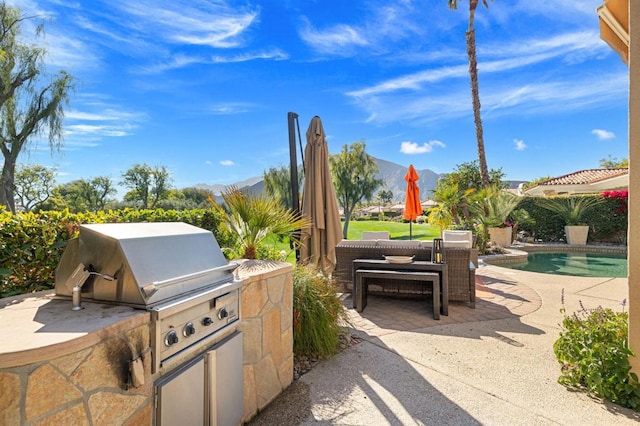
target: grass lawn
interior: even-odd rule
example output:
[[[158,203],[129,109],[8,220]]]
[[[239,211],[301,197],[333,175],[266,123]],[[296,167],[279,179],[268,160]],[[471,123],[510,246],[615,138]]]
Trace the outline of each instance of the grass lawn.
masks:
[[[349,221],[348,239],[353,240],[361,239],[363,231],[388,231],[392,240],[410,240],[409,235],[410,227],[409,223],[373,220],[365,221]],[[439,228],[426,224],[420,224],[412,223],[412,228],[411,239],[418,240],[430,240],[441,237]]]
[[[348,239],[353,240],[361,239],[363,231],[388,231],[392,240],[409,240],[409,223],[394,222],[388,221],[381,221],[377,220],[357,221],[350,221],[348,232]],[[412,226],[412,239],[417,240],[430,240],[441,237],[439,228],[425,224],[413,224]],[[278,251],[283,250],[287,252],[287,261],[291,263],[295,263],[295,254],[289,247],[288,243],[273,241]]]

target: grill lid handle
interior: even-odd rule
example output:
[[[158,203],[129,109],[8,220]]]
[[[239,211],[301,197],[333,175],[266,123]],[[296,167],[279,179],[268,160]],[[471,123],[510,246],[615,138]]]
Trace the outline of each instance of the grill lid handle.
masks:
[[[240,265],[236,262],[223,265],[208,269],[163,280],[154,282],[143,287],[142,290],[146,297],[150,297],[158,291],[159,289],[177,284],[209,274],[214,272],[227,271],[233,271]]]

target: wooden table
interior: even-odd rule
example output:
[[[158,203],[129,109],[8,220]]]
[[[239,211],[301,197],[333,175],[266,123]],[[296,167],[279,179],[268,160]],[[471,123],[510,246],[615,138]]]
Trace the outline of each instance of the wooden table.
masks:
[[[448,285],[448,276],[446,263],[436,263],[428,261],[414,261],[410,263],[392,263],[385,260],[377,259],[355,259],[353,262],[353,301],[357,300],[356,285],[356,270],[381,270],[404,271],[431,272],[437,272],[440,276],[440,294],[441,300],[440,307],[442,315],[448,315],[448,300],[449,296]]]

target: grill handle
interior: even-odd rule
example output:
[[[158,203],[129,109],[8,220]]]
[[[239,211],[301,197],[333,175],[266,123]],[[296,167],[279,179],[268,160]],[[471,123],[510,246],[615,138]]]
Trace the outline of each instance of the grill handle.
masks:
[[[156,281],[143,287],[142,290],[146,297],[150,297],[158,291],[159,289],[181,283],[188,280],[197,278],[214,272],[225,271],[232,271],[238,267],[239,263],[231,263],[196,272],[159,281]]]

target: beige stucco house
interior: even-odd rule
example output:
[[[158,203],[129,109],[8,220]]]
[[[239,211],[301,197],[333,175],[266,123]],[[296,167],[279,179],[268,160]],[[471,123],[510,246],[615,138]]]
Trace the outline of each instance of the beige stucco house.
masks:
[[[629,168],[620,168],[618,169],[591,169],[578,171],[542,182],[523,191],[523,195],[538,196],[570,195],[581,194],[596,194],[604,191],[621,190],[628,190],[629,184]]]
[[[640,119],[629,119],[629,206],[628,251],[629,319],[629,346],[637,354],[629,359],[635,373],[640,373],[640,219],[640,188],[637,184],[640,180]],[[598,9],[601,37],[619,54],[621,58],[629,67],[629,117],[638,117],[640,113],[640,1],[618,0],[605,0]]]

